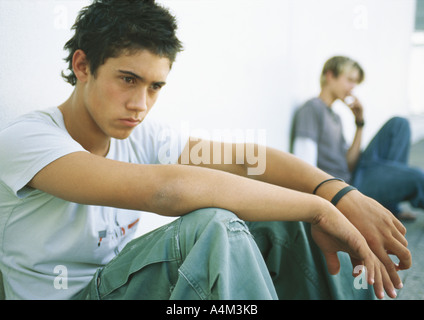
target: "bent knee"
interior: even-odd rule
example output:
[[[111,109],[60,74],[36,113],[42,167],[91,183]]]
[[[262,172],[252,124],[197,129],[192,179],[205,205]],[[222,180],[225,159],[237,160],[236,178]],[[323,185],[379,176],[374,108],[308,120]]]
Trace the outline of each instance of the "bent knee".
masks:
[[[212,245],[227,245],[229,240],[236,237],[240,242],[240,237],[251,236],[250,232],[245,222],[240,219],[232,212],[227,210],[216,208],[206,208],[194,211],[181,217],[180,222],[178,239],[182,257],[186,257],[188,253],[195,244],[200,243],[207,244],[205,248],[209,248],[204,250],[209,250]]]
[[[225,221],[233,219],[239,219],[234,213],[228,210],[219,208],[202,208],[189,213],[183,216],[183,220],[189,223],[196,222],[196,223],[203,222],[208,223],[213,220],[220,221]]]
[[[390,123],[392,125],[397,127],[398,128],[405,129],[409,131],[410,129],[410,124],[408,119],[401,117],[397,116],[392,118],[387,122]]]
[[[228,210],[219,208],[202,208],[204,209],[199,209],[185,215],[182,218],[181,228],[188,228],[189,231],[199,230],[203,230],[209,225],[213,225],[220,226],[226,229],[231,232],[238,231],[248,231],[247,225],[232,212]]]

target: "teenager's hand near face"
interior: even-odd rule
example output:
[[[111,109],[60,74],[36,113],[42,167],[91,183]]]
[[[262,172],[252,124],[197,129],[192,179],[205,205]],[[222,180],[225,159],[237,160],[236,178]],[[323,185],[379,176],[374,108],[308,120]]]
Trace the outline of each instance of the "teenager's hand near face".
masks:
[[[363,122],[364,120],[363,111],[363,107],[361,103],[356,96],[348,96],[349,99],[345,99],[345,102],[348,107],[349,107],[353,114],[357,123],[359,122]]]

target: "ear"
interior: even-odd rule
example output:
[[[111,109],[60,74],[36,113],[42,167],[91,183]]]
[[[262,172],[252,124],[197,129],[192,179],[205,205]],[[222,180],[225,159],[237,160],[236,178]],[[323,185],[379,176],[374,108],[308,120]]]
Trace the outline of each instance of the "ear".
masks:
[[[334,75],[334,73],[330,70],[328,71],[327,71],[326,75],[326,79],[327,83],[332,80],[336,78]]]
[[[84,51],[80,49],[79,49],[74,52],[72,63],[73,70],[75,75],[78,80],[82,82],[86,82],[90,73],[89,63],[88,62],[87,57]]]

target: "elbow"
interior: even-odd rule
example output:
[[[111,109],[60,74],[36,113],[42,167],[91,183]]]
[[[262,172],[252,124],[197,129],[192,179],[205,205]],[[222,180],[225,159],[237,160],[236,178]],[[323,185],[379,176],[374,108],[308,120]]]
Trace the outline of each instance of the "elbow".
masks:
[[[185,213],[186,209],[187,199],[185,199],[184,190],[181,179],[174,177],[170,177],[168,176],[158,180],[156,187],[152,188],[151,193],[145,201],[145,205],[148,209],[147,211],[156,213],[161,215],[168,216],[179,216]]]

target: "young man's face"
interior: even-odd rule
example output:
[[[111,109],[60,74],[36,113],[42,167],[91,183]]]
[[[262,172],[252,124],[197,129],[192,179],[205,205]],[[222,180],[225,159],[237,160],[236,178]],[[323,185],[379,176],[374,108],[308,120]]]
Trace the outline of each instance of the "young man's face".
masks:
[[[142,50],[131,54],[123,54],[115,58],[109,58],[98,68],[95,78],[91,73],[84,88],[84,103],[88,112],[96,126],[107,136],[119,139],[123,139],[127,138],[135,127],[141,123],[153,106],[157,99],[160,89],[165,85],[167,76],[170,70],[170,62],[168,58],[158,56],[146,50]]]
[[[349,68],[337,77],[331,75],[328,84],[333,95],[337,99],[344,100],[348,96],[352,95],[353,90],[359,82],[360,75],[359,71],[355,68]]]

